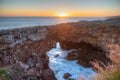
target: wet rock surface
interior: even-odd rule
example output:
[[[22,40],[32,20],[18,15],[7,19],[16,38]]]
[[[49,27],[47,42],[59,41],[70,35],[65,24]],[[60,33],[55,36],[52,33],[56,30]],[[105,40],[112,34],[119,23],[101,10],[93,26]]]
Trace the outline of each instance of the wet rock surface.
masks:
[[[73,51],[69,53],[68,52],[67,59],[70,60],[78,60],[78,52],[77,51]]]
[[[72,74],[66,73],[65,73],[63,77],[66,79],[68,79],[71,75]]]

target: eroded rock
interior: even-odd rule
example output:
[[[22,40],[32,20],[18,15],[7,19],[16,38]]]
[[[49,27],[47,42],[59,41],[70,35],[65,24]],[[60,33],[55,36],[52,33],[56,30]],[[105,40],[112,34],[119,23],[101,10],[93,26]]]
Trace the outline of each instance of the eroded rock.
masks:
[[[63,77],[66,79],[70,77],[72,75],[69,73],[65,73]]]

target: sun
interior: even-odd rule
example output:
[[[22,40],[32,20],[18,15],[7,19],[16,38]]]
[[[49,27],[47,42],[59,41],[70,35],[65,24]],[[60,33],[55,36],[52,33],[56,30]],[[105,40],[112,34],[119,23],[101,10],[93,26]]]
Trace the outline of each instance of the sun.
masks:
[[[63,12],[62,12],[57,15],[60,17],[67,17],[69,15],[67,13]]]

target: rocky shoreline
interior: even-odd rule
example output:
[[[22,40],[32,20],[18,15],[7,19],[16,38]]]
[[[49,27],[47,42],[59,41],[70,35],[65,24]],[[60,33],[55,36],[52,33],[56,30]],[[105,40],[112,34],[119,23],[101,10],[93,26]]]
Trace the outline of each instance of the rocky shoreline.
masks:
[[[28,70],[33,71],[37,71],[34,73],[36,73],[41,70],[42,70],[41,74],[37,74],[42,76],[40,76],[40,77],[33,74],[31,74],[32,76],[34,75],[35,80],[56,80],[54,75],[52,71],[50,70],[48,66],[49,60],[47,56],[45,55],[46,51],[50,50],[51,48],[55,47],[56,42],[60,42],[63,49],[77,49],[77,51],[75,52],[70,53],[67,58],[70,60],[76,59],[78,60],[78,64],[88,67],[92,66],[93,65],[89,62],[99,61],[99,64],[102,66],[101,62],[102,63],[106,65],[108,65],[112,63],[117,64],[117,62],[114,62],[110,57],[115,54],[117,53],[118,56],[116,56],[119,62],[120,56],[120,51],[119,53],[120,47],[120,18],[110,19],[103,21],[84,21],[76,22],[66,23],[50,26],[45,26],[39,27],[41,26],[35,27],[25,28],[6,30],[0,30],[0,69],[5,68],[9,69],[9,66],[13,66],[19,63],[20,61],[19,65],[21,62],[21,65],[25,64],[29,65],[27,63],[31,57],[31,56],[35,54],[39,55],[40,60],[37,61],[41,61],[38,63],[39,64],[41,68],[39,68],[36,66],[32,67]],[[27,77],[24,78],[24,80],[30,80],[27,74]],[[15,77],[13,76],[11,76],[12,80],[17,80],[13,78]],[[35,60],[37,60],[38,59],[36,57]],[[38,64],[36,62],[35,66],[36,65]],[[23,80],[21,79],[16,79],[19,80]],[[20,77],[19,74],[18,77]],[[23,72],[24,74],[24,69]],[[25,73],[24,76],[26,75]]]

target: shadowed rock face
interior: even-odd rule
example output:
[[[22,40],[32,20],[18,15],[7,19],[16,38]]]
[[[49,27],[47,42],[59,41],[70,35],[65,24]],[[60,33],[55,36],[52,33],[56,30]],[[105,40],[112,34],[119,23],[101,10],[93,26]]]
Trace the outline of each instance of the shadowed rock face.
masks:
[[[60,45],[64,48],[63,49],[67,50],[66,49],[70,50],[71,49],[76,49],[76,51],[74,51],[68,54],[67,59],[70,60],[78,60],[78,64],[82,65],[86,67],[88,67],[92,66],[90,63],[90,61],[96,61],[94,60],[100,61],[105,64],[108,65],[106,64],[111,63],[111,61],[106,55],[104,51],[101,51],[103,50],[97,47],[95,47],[90,44],[85,42],[78,43],[70,42],[66,42],[65,41],[61,42],[62,44]]]
[[[114,20],[98,21],[89,21],[91,22],[84,21],[73,23],[68,23],[51,26],[38,27],[30,28],[25,28],[9,30],[4,30],[0,31],[0,67],[2,67],[10,65],[16,62],[16,59],[24,63],[28,60],[31,55],[31,54],[36,53],[40,54],[40,57],[45,59],[46,60],[47,60],[46,64],[49,64],[48,63],[48,57],[45,55],[46,51],[47,51],[54,47],[55,47],[56,42],[60,42],[63,49],[77,49],[77,51],[69,54],[67,58],[72,60],[73,59],[77,59],[79,64],[80,64],[87,67],[91,66],[90,61],[94,61],[97,60],[107,65],[108,64],[114,61],[112,60],[110,60],[109,57],[111,54],[111,50],[114,52],[118,52],[118,49],[113,49],[115,46],[120,47],[120,22],[119,18],[118,20],[112,19]],[[109,47],[110,45],[114,45],[114,47]],[[47,67],[45,68],[49,69],[47,65]],[[117,55],[118,59],[120,59],[118,56]],[[76,54],[77,56],[77,57],[75,56]],[[71,58],[74,57],[76,58]],[[32,34],[32,38],[31,36]]]

